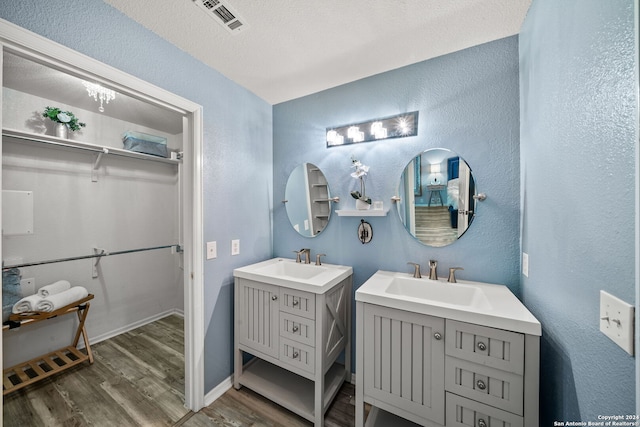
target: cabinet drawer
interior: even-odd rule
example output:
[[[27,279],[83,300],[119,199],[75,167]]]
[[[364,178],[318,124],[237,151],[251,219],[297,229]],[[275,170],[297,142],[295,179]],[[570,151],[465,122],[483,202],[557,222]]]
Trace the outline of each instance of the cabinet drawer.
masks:
[[[315,373],[315,353],[313,348],[297,342],[284,338],[280,339],[280,361],[297,367],[312,374]]]
[[[523,334],[466,323],[450,320],[446,320],[446,327],[447,336],[446,343],[446,354],[457,358],[466,360],[521,375],[524,373],[524,338]]]
[[[450,393],[446,393],[446,414],[447,426],[460,427],[523,427],[523,418],[508,412],[474,401]]]
[[[280,336],[301,343],[305,344],[311,347],[315,347],[315,321],[287,313],[280,313]]]
[[[289,313],[308,318],[309,319],[315,319],[315,295],[312,293],[294,290],[282,287],[280,289],[280,311]]]
[[[499,370],[493,368],[446,356],[445,365],[445,390],[455,393],[486,404],[500,408],[519,415],[523,415],[523,377],[516,374]]]

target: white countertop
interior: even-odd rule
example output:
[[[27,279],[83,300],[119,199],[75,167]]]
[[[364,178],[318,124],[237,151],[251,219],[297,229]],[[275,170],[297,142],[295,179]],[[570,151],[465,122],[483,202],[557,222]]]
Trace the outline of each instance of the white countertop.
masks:
[[[424,281],[424,286],[446,283],[446,279],[440,278],[437,283],[426,278],[413,279],[411,274],[392,272],[379,270],[356,291],[356,301],[378,305],[423,314],[455,320],[538,336],[542,334],[540,323],[521,302],[506,286],[461,280],[454,284],[446,284],[450,286],[471,286],[480,289],[490,304],[479,307],[457,305],[404,295],[394,294],[386,291],[396,277],[407,278],[417,281]]]
[[[324,293],[343,280],[352,274],[352,267],[332,264],[324,264],[317,266],[313,263],[309,264],[297,263],[293,259],[281,258],[275,258],[243,267],[235,269],[233,273],[234,277],[248,279],[260,282],[318,294]]]

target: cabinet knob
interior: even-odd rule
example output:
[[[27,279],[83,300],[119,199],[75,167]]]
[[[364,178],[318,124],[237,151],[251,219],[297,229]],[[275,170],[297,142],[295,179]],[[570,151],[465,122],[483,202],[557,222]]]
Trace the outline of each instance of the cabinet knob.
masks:
[[[480,351],[485,351],[487,348],[486,344],[483,342],[478,342],[477,347]]]
[[[278,299],[277,295],[274,295],[270,298],[274,301],[276,301]]]
[[[293,306],[297,306],[299,303],[299,301],[294,299],[292,304]]]
[[[292,330],[293,332],[297,332],[299,329],[299,327],[297,326],[293,326]]]
[[[434,334],[434,338],[437,340],[441,340],[442,338],[442,337],[441,333],[437,332],[435,333]]]
[[[299,357],[299,353],[298,352],[295,352],[292,354],[292,358],[297,359]]]
[[[486,383],[484,381],[480,380],[479,379],[476,383],[477,388],[481,390],[485,390],[486,388]]]
[[[487,427],[487,424],[485,420],[481,418],[481,419],[478,420],[477,425],[479,427]]]

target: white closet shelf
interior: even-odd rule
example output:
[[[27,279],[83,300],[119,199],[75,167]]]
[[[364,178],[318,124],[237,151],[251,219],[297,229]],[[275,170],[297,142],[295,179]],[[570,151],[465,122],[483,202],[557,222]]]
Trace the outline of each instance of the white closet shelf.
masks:
[[[178,164],[182,161],[178,159],[165,158],[131,151],[123,149],[106,146],[80,141],[65,139],[43,134],[36,134],[14,129],[2,128],[2,136],[13,138],[39,143],[43,143],[63,147],[81,149],[91,151],[98,153],[105,153],[109,155],[114,155],[144,160],[149,160],[163,163],[174,164]]]

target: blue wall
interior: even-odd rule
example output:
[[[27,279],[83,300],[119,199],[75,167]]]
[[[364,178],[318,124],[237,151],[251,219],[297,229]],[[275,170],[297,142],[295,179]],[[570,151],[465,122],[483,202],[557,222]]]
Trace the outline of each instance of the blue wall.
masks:
[[[232,268],[268,258],[271,254],[270,219],[272,168],[272,106],[159,37],[100,0],[50,0],[46,2],[26,0],[17,2],[0,1],[0,17],[154,84],[204,106],[204,239],[218,241],[218,258],[205,263],[205,393],[226,379],[232,371]],[[241,254],[232,258],[230,254],[230,239],[241,239]]]
[[[635,413],[634,359],[599,332],[599,290],[603,289],[630,303],[634,303],[635,289],[634,227],[635,151],[637,128],[637,110],[634,45],[633,0],[534,0],[520,35],[522,231],[522,249],[530,255],[530,276],[522,278],[522,293],[526,304],[543,324],[541,379],[541,425],[550,425],[555,420],[597,421],[597,415]]]
[[[458,278],[505,284],[517,293],[519,284],[519,122],[517,37],[511,37],[381,74],[274,106],[274,214],[274,252],[275,256],[292,257],[291,250],[309,247],[315,253],[327,253],[326,262],[354,266],[354,290],[379,269],[410,272],[407,261],[419,262],[426,271],[429,259],[439,260],[440,275],[446,275],[449,267],[463,266]],[[477,216],[468,232],[454,244],[443,248],[430,248],[418,243],[403,227],[395,210],[385,217],[368,219],[373,228],[373,241],[365,246],[356,238],[360,217],[338,217],[334,212],[328,227],[314,239],[299,236],[290,225],[282,202],[287,178],[295,166],[309,161],[322,169],[329,183],[332,195],[341,197],[334,209],[354,209],[354,202],[349,193],[358,187],[356,180],[350,177],[352,155],[370,168],[366,181],[367,195],[389,207],[405,165],[423,150],[437,147],[449,148],[465,158],[473,170],[478,190],[487,193],[489,199],[479,204]],[[419,110],[418,136],[346,146],[326,148],[325,128],[408,112]]]

